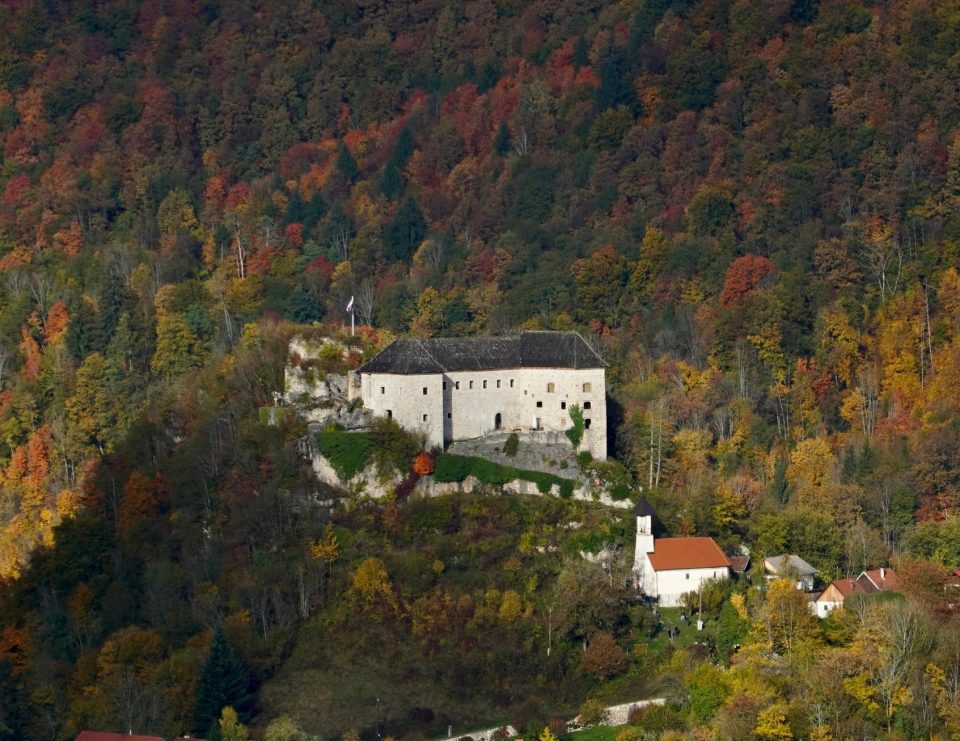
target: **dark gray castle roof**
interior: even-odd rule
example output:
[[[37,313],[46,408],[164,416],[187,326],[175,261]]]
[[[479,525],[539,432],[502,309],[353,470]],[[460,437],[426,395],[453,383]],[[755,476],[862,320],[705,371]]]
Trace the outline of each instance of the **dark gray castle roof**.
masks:
[[[430,374],[447,372],[495,370],[517,368],[562,368],[573,369],[602,368],[606,365],[577,332],[531,331],[507,337],[443,338],[416,339],[408,338],[395,340],[369,361],[358,369],[360,373],[385,373],[407,375]]]

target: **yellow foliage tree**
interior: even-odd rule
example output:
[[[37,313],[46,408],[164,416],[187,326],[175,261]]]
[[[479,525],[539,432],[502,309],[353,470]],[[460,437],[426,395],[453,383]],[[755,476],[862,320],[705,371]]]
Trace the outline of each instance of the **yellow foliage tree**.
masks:
[[[756,726],[754,732],[760,739],[770,739],[774,741],[789,741],[794,737],[786,718],[786,705],[780,701],[763,710],[758,714]]]
[[[836,464],[830,444],[825,438],[809,438],[798,443],[792,452],[787,470],[787,476],[797,496],[798,504],[815,509],[826,508],[829,512],[833,507],[830,497],[836,471]]]
[[[370,611],[374,614],[385,609],[392,612],[398,608],[398,603],[385,566],[380,558],[370,557],[361,562],[354,573],[351,585],[350,593],[353,599],[364,609]]]

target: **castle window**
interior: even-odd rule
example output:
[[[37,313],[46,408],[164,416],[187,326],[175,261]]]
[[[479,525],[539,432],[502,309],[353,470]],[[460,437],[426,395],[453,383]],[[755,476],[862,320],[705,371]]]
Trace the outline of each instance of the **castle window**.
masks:
[[[427,395],[428,393],[428,387],[422,387],[422,393],[423,395]]]
[[[483,380],[482,385],[482,386],[485,390],[487,387],[487,381],[485,380]]]
[[[458,390],[460,389],[460,383],[461,382],[457,381],[455,383],[455,389]]]
[[[554,393],[555,391],[555,383],[551,382],[547,384],[547,393]]]
[[[392,419],[392,410],[388,409],[386,412],[387,419]]]
[[[590,429],[591,425],[591,420],[590,418],[586,418],[585,420],[584,418],[584,425],[585,429]]]
[[[496,382],[496,388],[498,388],[498,390],[501,386],[501,381],[498,379]]]
[[[422,416],[422,420],[425,422],[429,421],[428,420],[428,416],[427,414],[423,414]]]
[[[514,379],[510,379],[510,388],[513,388],[514,386]]]
[[[566,409],[566,402],[564,401],[563,400],[560,404],[561,411]]]
[[[686,572],[685,577],[688,581],[690,577],[690,574]]]
[[[447,414],[447,419],[452,419],[452,414],[453,413],[449,412]]]
[[[473,389],[474,382],[472,380],[470,381],[469,382],[469,389]]]
[[[381,394],[385,394],[385,387],[381,386],[380,388],[380,392]]]
[[[591,409],[591,402],[589,401],[585,401],[583,405],[584,410]]]
[[[582,391],[585,393],[590,393],[592,389],[592,384],[588,382],[589,383],[583,383],[582,386]]]
[[[536,403],[536,407],[538,408],[542,408],[543,406],[543,402],[541,401],[537,401]]]
[[[442,386],[443,391],[447,390],[447,382],[445,381],[443,381]]]

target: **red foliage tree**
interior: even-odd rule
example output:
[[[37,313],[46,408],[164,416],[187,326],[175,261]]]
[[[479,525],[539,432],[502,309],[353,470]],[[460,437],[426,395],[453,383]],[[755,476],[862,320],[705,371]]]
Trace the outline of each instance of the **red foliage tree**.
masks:
[[[774,266],[767,258],[756,255],[744,255],[733,262],[728,269],[720,296],[720,303],[727,308],[742,305],[749,296],[760,284],[763,279],[775,272]]]
[[[424,451],[417,455],[413,463],[413,471],[419,476],[424,476],[432,474],[434,469],[434,464],[433,459],[428,452]]]

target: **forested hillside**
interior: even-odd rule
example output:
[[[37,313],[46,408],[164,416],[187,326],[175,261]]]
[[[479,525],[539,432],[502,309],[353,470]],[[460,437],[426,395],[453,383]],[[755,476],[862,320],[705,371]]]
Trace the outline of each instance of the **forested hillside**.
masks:
[[[72,738],[81,728],[208,733],[229,685],[240,719],[260,729],[283,712],[313,734],[443,734],[447,726],[520,719],[534,730],[591,697],[613,701],[656,690],[672,702],[641,731],[738,738],[952,737],[960,732],[960,629],[947,574],[960,566],[960,12],[956,2],[833,0],[657,0],[255,2],[5,0],[0,3],[0,631],[0,738]],[[298,447],[303,425],[262,426],[257,412],[282,386],[287,340],[304,326],[345,343],[320,369],[343,372],[394,335],[498,334],[526,328],[578,329],[608,360],[612,449],[673,534],[711,535],[729,551],[744,543],[754,554],[799,553],[826,581],[876,566],[896,566],[908,598],[868,605],[822,624],[793,618],[794,596],[774,588],[717,595],[715,655],[742,643],[738,666],[722,671],[655,636],[652,616],[576,555],[585,543],[632,547],[631,522],[567,502],[516,502],[486,497],[354,504],[329,516]],[[351,295],[362,327],[351,340],[341,328]],[[392,431],[392,454],[415,456],[416,443]]]

